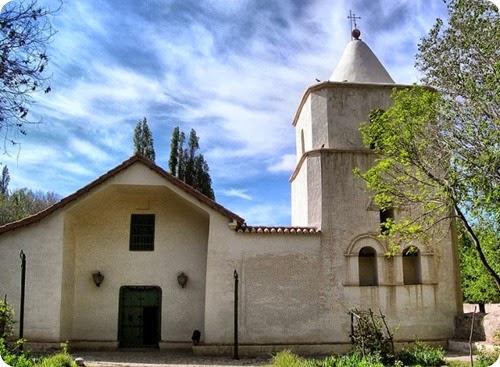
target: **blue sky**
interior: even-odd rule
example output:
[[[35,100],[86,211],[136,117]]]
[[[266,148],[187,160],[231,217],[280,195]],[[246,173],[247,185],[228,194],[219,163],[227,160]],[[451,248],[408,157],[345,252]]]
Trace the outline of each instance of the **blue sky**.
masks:
[[[20,149],[10,148],[0,159],[11,171],[11,189],[22,187],[55,192],[63,196],[70,194],[128,158],[133,153],[132,142],[133,129],[138,120],[146,116],[154,134],[157,165],[167,168],[171,130],[177,125],[187,132],[193,127],[200,137],[201,148],[210,166],[217,201],[245,218],[249,224],[290,224],[290,188],[288,180],[295,161],[295,134],[291,121],[304,91],[318,79],[328,79],[350,37],[350,26],[346,17],[350,9],[362,17],[358,25],[362,32],[361,38],[369,45],[397,83],[412,83],[419,80],[414,67],[414,57],[419,39],[427,33],[437,17],[445,17],[446,10],[442,0],[317,0],[276,0],[134,1],[130,0],[88,1],[67,0],[52,21],[57,31],[49,50],[52,93],[37,96],[32,117],[42,120],[41,124],[28,127],[28,136],[19,137]]]

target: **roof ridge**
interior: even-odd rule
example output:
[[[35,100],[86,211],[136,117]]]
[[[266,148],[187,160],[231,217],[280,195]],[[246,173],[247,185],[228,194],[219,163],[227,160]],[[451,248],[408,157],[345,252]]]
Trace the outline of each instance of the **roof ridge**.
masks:
[[[230,219],[235,221],[240,225],[244,223],[244,219],[221,205],[166,171],[162,168],[139,154],[135,154],[129,158],[91,182],[47,208],[39,212],[19,220],[5,224],[0,227],[0,234],[38,222],[58,210],[73,202],[110,178],[113,177],[133,164],[138,162],[142,163],[151,169],[171,183],[197,199],[197,200],[222,214]]]

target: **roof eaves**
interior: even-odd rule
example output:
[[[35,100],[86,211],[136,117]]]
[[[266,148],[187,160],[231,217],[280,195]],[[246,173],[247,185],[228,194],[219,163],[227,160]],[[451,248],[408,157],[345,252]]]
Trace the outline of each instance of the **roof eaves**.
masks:
[[[8,232],[40,221],[56,211],[75,201],[108,179],[119,173],[133,164],[138,162],[142,163],[166,179],[173,184],[197,199],[200,202],[232,220],[234,220],[240,225],[244,223],[244,219],[237,215],[203,194],[167,172],[147,159],[139,155],[134,155],[87,185],[49,207],[37,213],[17,221],[0,226],[0,234]]]

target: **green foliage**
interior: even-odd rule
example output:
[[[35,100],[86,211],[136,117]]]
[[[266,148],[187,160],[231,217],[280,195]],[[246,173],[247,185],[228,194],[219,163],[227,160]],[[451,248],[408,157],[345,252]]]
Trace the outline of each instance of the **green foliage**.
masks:
[[[309,363],[305,359],[294,354],[290,350],[285,350],[278,353],[273,357],[272,362],[272,367],[306,367],[313,366]]]
[[[46,193],[40,192],[35,192],[27,188],[21,188],[5,195],[0,195],[0,225],[12,222],[34,214],[39,212],[56,203],[59,199],[57,194],[50,192]]]
[[[434,347],[421,342],[417,342],[409,346],[404,348],[398,355],[398,359],[406,366],[442,366],[444,363],[444,350],[440,347]]]
[[[14,322],[14,312],[11,306],[4,300],[0,300],[0,338],[5,338],[11,335],[12,329]]]
[[[272,363],[272,367],[385,367],[377,355],[373,355],[363,356],[358,353],[353,353],[348,355],[338,356],[330,356],[323,359],[306,359],[298,356],[287,350],[285,350],[276,354],[273,358]]]
[[[179,151],[180,135],[180,131],[179,127],[175,127],[172,133],[170,149],[169,167],[169,171],[176,176],[178,175],[178,170],[179,158],[178,160]]]
[[[385,362],[389,362],[394,360],[394,351],[392,339],[392,333],[385,322],[385,316],[381,313],[378,315],[374,314],[370,308],[368,311],[362,311],[355,309],[350,311],[352,332],[350,336],[354,350],[361,355],[374,355],[379,356]]]
[[[36,360],[30,356],[29,352],[23,352],[19,347],[21,343],[16,343],[13,348],[8,348],[8,347],[4,339],[0,338],[0,354],[5,363],[13,367],[34,367]]]
[[[153,162],[155,161],[155,154],[153,138],[152,133],[148,125],[146,118],[144,116],[144,120],[138,122],[134,130],[134,135],[133,139],[134,147],[134,153],[140,155]]]
[[[485,272],[475,248],[469,237],[462,227],[459,232],[459,249],[461,277],[461,288],[463,292],[464,301],[470,303],[479,303],[483,304],[490,303],[496,303],[500,302],[500,291],[496,287],[493,279],[489,273]],[[492,267],[500,274],[500,242],[491,241],[483,241],[483,249],[487,258],[491,260]]]
[[[187,148],[184,148],[185,136],[184,132],[180,131],[178,126],[173,131],[171,141],[171,146],[169,164],[169,169],[172,174],[213,200],[215,197],[212,187],[212,183],[208,165],[202,153],[198,153],[199,147],[199,138],[193,128],[190,132]]]
[[[487,0],[449,0],[448,4],[449,22],[439,20],[419,46],[416,65],[423,73],[425,82],[435,87],[439,92],[420,87],[395,90],[393,94],[394,105],[386,111],[372,111],[369,123],[362,126],[361,131],[365,145],[373,148],[379,157],[371,170],[359,174],[364,178],[375,195],[375,202],[383,209],[398,207],[400,216],[388,225],[386,238],[392,253],[399,251],[400,245],[418,239],[430,245],[439,241],[441,233],[446,233],[448,219],[453,217],[459,220],[470,237],[482,264],[500,289],[500,276],[482,249],[500,243],[500,151],[500,49],[496,46],[500,35],[499,11]]]
[[[2,172],[0,180],[0,193],[3,197],[4,196],[8,195],[8,186],[10,182],[10,176],[9,171],[7,166],[5,165],[2,170]]]
[[[69,354],[65,353],[60,353],[53,355],[46,358],[43,358],[40,362],[36,364],[36,367],[76,367],[76,364],[73,359]]]
[[[0,338],[0,354],[3,360],[9,365],[13,367],[76,367],[76,364],[70,354],[68,354],[68,350],[67,343],[63,343],[62,348],[62,352],[45,357],[37,358],[32,357],[30,353],[20,346],[25,342],[22,340],[18,341],[13,345],[8,345],[4,339]]]
[[[500,349],[496,348],[495,351],[489,352],[483,351],[479,351],[476,358],[476,363],[473,365],[476,367],[488,367],[494,364],[498,359],[500,355]]]

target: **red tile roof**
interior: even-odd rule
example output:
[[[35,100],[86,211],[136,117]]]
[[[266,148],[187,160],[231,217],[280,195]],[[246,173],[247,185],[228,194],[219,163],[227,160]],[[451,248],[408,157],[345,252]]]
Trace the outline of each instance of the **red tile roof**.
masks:
[[[244,219],[224,207],[172,175],[142,156],[135,155],[82,188],[53,205],[35,214],[20,220],[0,226],[0,234],[38,222],[54,212],[75,201],[108,179],[123,171],[135,163],[140,162],[164,178],[171,183],[196,199],[201,203],[209,207],[230,219],[235,221],[239,225],[244,224]]]
[[[249,226],[243,223],[243,224],[236,227],[235,230],[240,233],[253,233],[276,234],[317,234],[321,232],[318,228],[314,227],[285,226]]]

